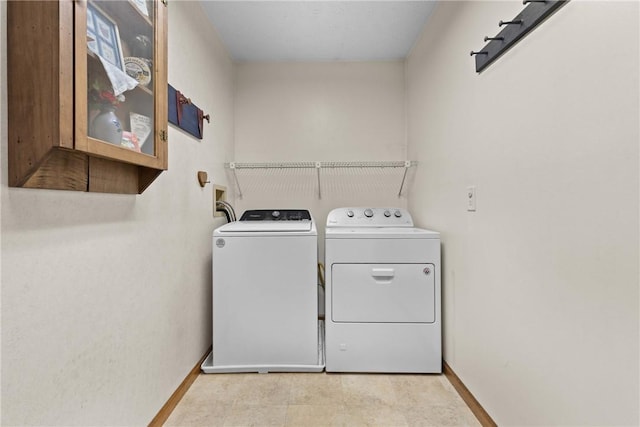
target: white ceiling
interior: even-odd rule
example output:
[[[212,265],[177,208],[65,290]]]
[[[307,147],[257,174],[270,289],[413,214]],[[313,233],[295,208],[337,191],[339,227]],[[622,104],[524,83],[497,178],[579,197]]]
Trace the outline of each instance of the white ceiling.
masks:
[[[403,0],[387,1],[252,1],[213,1],[201,0],[206,13],[233,59],[240,62],[259,61],[361,61],[396,60],[405,58],[420,34],[436,2],[432,0],[412,1]]]

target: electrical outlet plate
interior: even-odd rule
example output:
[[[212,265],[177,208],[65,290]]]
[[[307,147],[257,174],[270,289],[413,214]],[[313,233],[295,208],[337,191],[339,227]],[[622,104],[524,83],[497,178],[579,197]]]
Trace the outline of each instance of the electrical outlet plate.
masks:
[[[468,187],[467,188],[467,211],[474,212],[476,211],[476,199],[477,201],[476,187],[474,186],[470,186]]]

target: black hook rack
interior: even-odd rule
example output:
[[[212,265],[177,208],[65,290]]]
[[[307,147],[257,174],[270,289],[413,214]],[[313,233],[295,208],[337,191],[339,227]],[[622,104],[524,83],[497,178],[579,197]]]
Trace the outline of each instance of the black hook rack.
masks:
[[[494,37],[485,36],[484,41],[489,43],[484,48],[477,52],[471,51],[471,56],[475,56],[476,72],[481,72],[516,43],[556,11],[571,0],[523,0],[523,4],[527,6],[515,17],[509,21],[499,20],[498,27],[505,27]]]

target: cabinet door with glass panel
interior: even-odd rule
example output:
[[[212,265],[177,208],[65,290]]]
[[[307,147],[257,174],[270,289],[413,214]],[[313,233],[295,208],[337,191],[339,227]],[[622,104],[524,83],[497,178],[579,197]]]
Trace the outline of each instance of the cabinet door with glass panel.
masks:
[[[166,5],[160,0],[77,0],[74,7],[75,57],[75,149],[87,153],[93,157],[108,159],[155,169],[167,169],[166,131],[167,115],[166,40]]]

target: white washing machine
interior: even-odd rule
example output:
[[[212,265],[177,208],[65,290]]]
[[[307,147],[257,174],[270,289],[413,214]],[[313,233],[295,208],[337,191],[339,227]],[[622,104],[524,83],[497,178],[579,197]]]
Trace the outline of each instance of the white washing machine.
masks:
[[[213,233],[212,277],[213,317],[213,350],[201,367],[205,373],[230,372],[318,372],[324,370],[323,325],[318,319],[317,272],[317,228],[308,210],[251,210],[245,212],[240,220],[218,227]]]
[[[440,238],[439,233],[414,227],[408,210],[393,208],[341,208],[330,211],[326,226],[325,255],[326,282],[325,319],[325,352],[327,372],[385,372],[442,373],[441,320],[441,287]]]

